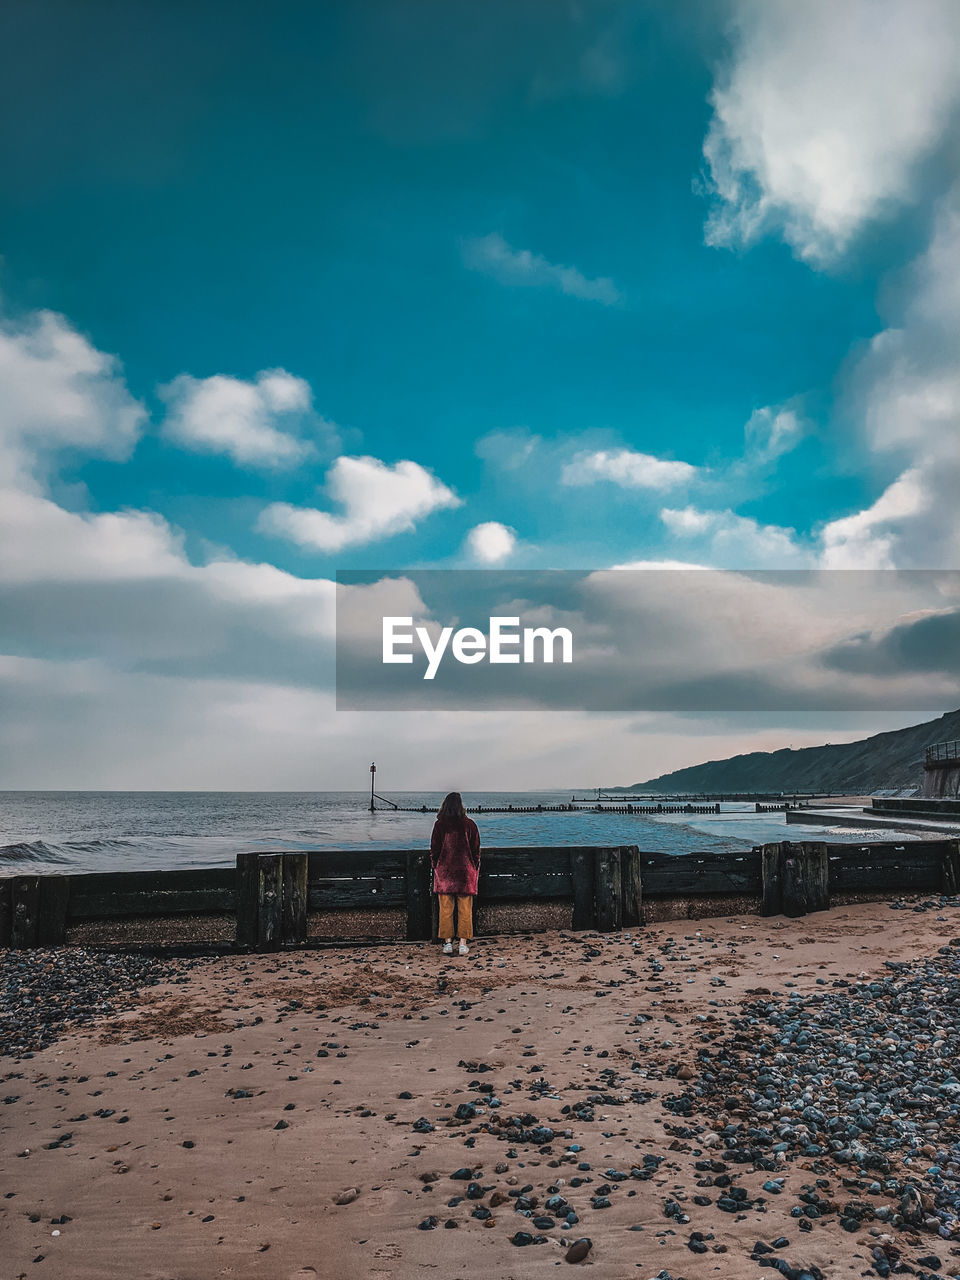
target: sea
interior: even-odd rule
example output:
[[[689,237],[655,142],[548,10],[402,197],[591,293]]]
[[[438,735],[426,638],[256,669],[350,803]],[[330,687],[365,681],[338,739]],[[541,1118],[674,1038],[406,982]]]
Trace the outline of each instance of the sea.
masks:
[[[385,806],[369,812],[369,792],[184,792],[0,791],[0,875],[195,868],[233,865],[238,852],[292,850],[409,849],[427,846],[442,792],[396,792],[389,797],[394,803],[423,811],[402,813]],[[757,814],[752,803],[725,803],[718,814],[633,815],[590,809],[563,812],[475,814],[485,847],[633,844],[645,850],[680,854],[740,850],[783,839],[862,842],[919,839],[918,833],[792,824],[787,828],[783,813]],[[569,792],[463,792],[467,807],[501,808],[559,804],[571,800]]]

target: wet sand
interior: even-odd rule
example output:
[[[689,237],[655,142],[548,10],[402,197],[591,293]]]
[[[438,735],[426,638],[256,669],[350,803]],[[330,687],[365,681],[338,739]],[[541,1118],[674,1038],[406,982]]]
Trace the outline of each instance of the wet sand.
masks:
[[[581,1236],[593,1243],[580,1265],[596,1277],[734,1278],[758,1274],[758,1257],[829,1277],[873,1275],[879,1245],[923,1275],[960,1273],[960,1239],[944,1239],[928,1226],[879,1220],[872,1210],[899,1204],[896,1194],[868,1190],[873,1178],[910,1173],[897,1165],[881,1176],[790,1151],[772,1172],[724,1160],[723,1124],[737,1123],[738,1098],[683,1104],[757,999],[774,1003],[890,974],[884,963],[932,957],[960,934],[959,907],[932,901],[922,910],[881,903],[840,907],[795,921],[748,916],[663,922],[618,935],[552,933],[477,941],[468,959],[445,957],[430,943],[172,962],[178,977],[131,995],[132,1007],[71,1030],[29,1058],[0,1057],[0,1252],[3,1277],[166,1280],[410,1277],[421,1272],[455,1280],[550,1275]],[[815,1186],[823,1210],[802,1230],[791,1212]],[[848,1200],[868,1205],[854,1231],[837,1207]],[[749,1207],[737,1213],[719,1207],[734,1187]],[[783,1179],[779,1195],[763,1192],[769,1178]],[[518,1231],[543,1243],[511,1244]]]

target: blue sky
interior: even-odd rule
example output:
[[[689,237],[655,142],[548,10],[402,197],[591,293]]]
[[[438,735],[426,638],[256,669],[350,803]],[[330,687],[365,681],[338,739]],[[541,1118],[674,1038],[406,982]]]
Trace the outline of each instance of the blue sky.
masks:
[[[166,583],[174,610],[189,611],[182,590],[223,601],[222,577],[233,574],[233,607],[267,610],[241,644],[264,653],[256,690],[292,688],[268,663],[270,629],[304,630],[304,600],[324,611],[335,569],[474,566],[596,568],[665,561],[724,567],[940,568],[958,565],[960,528],[942,513],[960,475],[956,268],[960,260],[956,159],[960,17],[950,0],[769,3],[542,2],[305,4],[34,3],[8,3],[0,20],[0,85],[8,127],[0,141],[0,392],[11,608],[47,621],[0,644],[22,689],[23,662],[58,662],[57,679],[93,662],[115,702],[160,696],[139,683],[135,638],[145,584]],[[77,588],[109,578],[108,614],[129,617],[123,643],[75,615]],[[214,783],[255,776],[257,763],[215,749]],[[17,776],[41,786],[51,744],[38,727],[37,752]],[[563,761],[544,759],[529,782],[570,778]],[[133,777],[105,754],[90,777]],[[74,748],[98,727],[78,704]],[[76,644],[44,642],[56,617]],[[678,729],[677,764],[696,750]],[[291,737],[279,755],[292,760],[303,743]],[[48,776],[69,775],[66,756]]]

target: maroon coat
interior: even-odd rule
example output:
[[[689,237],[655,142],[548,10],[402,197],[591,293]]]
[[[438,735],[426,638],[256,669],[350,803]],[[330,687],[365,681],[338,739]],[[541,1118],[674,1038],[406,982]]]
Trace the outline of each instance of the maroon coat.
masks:
[[[464,828],[443,826],[439,820],[435,823],[431,839],[431,864],[433,871],[433,892],[460,895],[477,895],[480,862],[480,836],[476,823],[467,817]]]

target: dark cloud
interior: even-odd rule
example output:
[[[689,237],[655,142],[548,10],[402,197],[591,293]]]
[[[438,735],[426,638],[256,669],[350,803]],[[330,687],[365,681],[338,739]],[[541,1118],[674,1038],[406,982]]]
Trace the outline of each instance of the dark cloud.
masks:
[[[892,676],[912,673],[939,673],[954,678],[960,677],[960,608],[951,611],[933,614],[901,623],[882,634],[862,633],[827,650],[822,657],[824,666],[833,670],[880,676]]]

